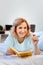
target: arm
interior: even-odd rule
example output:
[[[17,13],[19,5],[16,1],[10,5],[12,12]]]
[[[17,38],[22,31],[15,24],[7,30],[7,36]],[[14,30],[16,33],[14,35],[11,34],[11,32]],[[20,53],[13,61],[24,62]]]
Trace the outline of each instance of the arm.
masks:
[[[35,54],[38,54],[39,56],[40,52],[40,51],[37,45],[35,45]]]
[[[8,55],[17,54],[15,53],[10,49],[8,49],[6,53],[6,55]]]
[[[7,53],[11,54],[9,53],[12,53],[10,49],[9,51],[9,47],[14,45],[13,44],[13,42],[14,44],[13,39],[11,35],[9,35],[4,42],[0,49],[1,52],[5,54]]]
[[[32,37],[34,44],[35,50],[35,54],[38,54],[39,56],[40,52],[40,51],[37,45],[38,41],[38,39],[34,34]]]

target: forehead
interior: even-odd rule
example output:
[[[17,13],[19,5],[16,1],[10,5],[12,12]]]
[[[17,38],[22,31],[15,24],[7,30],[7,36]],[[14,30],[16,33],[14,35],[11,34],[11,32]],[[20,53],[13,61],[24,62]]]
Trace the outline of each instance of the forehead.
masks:
[[[19,26],[20,28],[20,26],[24,27],[27,26],[26,22],[22,22]],[[17,27],[18,27],[18,26],[17,25]]]

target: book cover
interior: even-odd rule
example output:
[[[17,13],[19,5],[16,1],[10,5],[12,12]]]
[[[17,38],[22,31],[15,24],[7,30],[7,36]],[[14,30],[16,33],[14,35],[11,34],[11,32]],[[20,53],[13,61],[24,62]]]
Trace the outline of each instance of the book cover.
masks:
[[[33,52],[31,51],[26,51],[20,52],[15,49],[12,47],[10,47],[10,50],[12,50],[14,54],[15,54],[20,57],[23,57],[32,56]]]

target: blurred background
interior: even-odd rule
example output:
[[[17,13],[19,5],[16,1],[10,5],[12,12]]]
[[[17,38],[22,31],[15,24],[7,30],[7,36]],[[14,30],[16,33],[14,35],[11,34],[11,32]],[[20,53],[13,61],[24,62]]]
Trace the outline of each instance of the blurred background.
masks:
[[[24,18],[31,24],[35,24],[36,26],[35,32],[36,31],[43,31],[43,0],[0,0],[0,26],[1,24],[4,28],[6,24],[7,25],[12,25],[15,18],[19,17],[23,17]]]

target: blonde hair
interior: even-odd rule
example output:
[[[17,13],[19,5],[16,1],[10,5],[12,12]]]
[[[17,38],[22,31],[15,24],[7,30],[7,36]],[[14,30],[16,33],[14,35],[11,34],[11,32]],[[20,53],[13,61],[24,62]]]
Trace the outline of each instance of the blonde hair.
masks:
[[[26,36],[24,37],[28,37],[30,34],[30,26],[24,18],[19,18],[15,19],[15,20],[11,29],[11,32],[14,37],[17,37],[16,31],[17,25],[18,27],[21,23],[25,22],[27,25],[27,32],[28,32]]]

